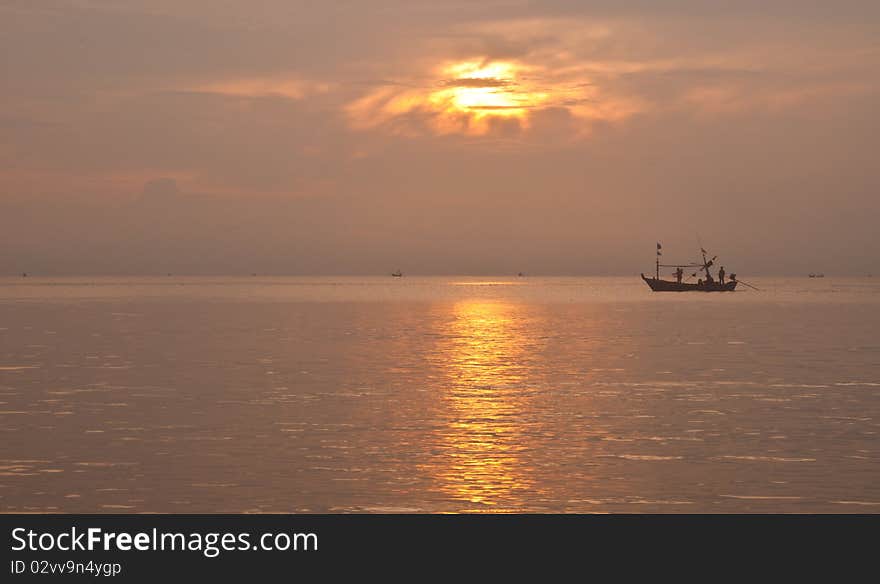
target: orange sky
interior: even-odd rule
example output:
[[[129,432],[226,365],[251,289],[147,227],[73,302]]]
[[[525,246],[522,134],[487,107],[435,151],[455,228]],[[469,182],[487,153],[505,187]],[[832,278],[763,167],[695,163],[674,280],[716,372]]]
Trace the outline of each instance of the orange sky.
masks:
[[[0,115],[0,272],[90,273],[191,272],[367,273],[399,267],[413,273],[629,273],[645,269],[654,240],[690,255],[698,236],[740,264],[739,273],[867,272],[880,270],[875,226],[880,210],[876,169],[880,64],[877,2],[760,2],[546,1],[304,3],[270,0],[249,4],[201,0],[52,1],[0,3],[3,105]]]

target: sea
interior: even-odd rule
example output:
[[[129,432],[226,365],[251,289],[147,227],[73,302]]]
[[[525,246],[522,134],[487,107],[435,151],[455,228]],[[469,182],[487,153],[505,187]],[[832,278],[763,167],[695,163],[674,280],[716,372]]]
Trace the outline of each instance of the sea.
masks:
[[[0,512],[107,513],[504,513],[878,513],[880,507],[880,278],[751,278],[734,293],[653,293],[636,277],[405,277],[38,277],[0,278]]]

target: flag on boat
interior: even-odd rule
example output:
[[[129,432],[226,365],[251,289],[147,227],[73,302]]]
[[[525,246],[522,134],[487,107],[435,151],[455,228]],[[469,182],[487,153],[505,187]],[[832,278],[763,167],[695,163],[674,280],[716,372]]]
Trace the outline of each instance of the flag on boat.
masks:
[[[657,246],[657,256],[661,256],[662,255],[661,251],[662,247],[660,243],[658,241]]]

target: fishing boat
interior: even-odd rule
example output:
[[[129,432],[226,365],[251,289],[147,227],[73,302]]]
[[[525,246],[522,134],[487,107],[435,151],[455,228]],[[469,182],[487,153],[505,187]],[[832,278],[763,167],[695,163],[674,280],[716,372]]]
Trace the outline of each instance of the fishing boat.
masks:
[[[402,277],[403,273],[399,270],[396,271],[391,273],[391,276],[394,277]]]
[[[647,277],[644,273],[640,275],[653,292],[683,292],[688,291],[715,292],[734,291],[738,283],[735,274],[731,274],[728,281],[722,281],[723,274],[719,273],[719,279],[715,279],[710,270],[715,264],[717,256],[707,259],[708,254],[705,249],[701,248],[702,262],[693,262],[685,264],[659,264],[662,253],[662,245],[657,242],[655,277]],[[675,268],[676,280],[665,280],[660,277],[660,267]],[[684,268],[697,268],[691,275],[684,279]],[[698,278],[696,282],[687,282],[692,278]]]

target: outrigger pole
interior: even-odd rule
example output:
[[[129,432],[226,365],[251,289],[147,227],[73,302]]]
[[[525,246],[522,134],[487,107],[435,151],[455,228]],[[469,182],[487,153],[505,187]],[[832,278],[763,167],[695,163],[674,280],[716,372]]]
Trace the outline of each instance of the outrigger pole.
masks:
[[[736,281],[757,291],[762,291],[756,287],[741,280],[737,279]]]

